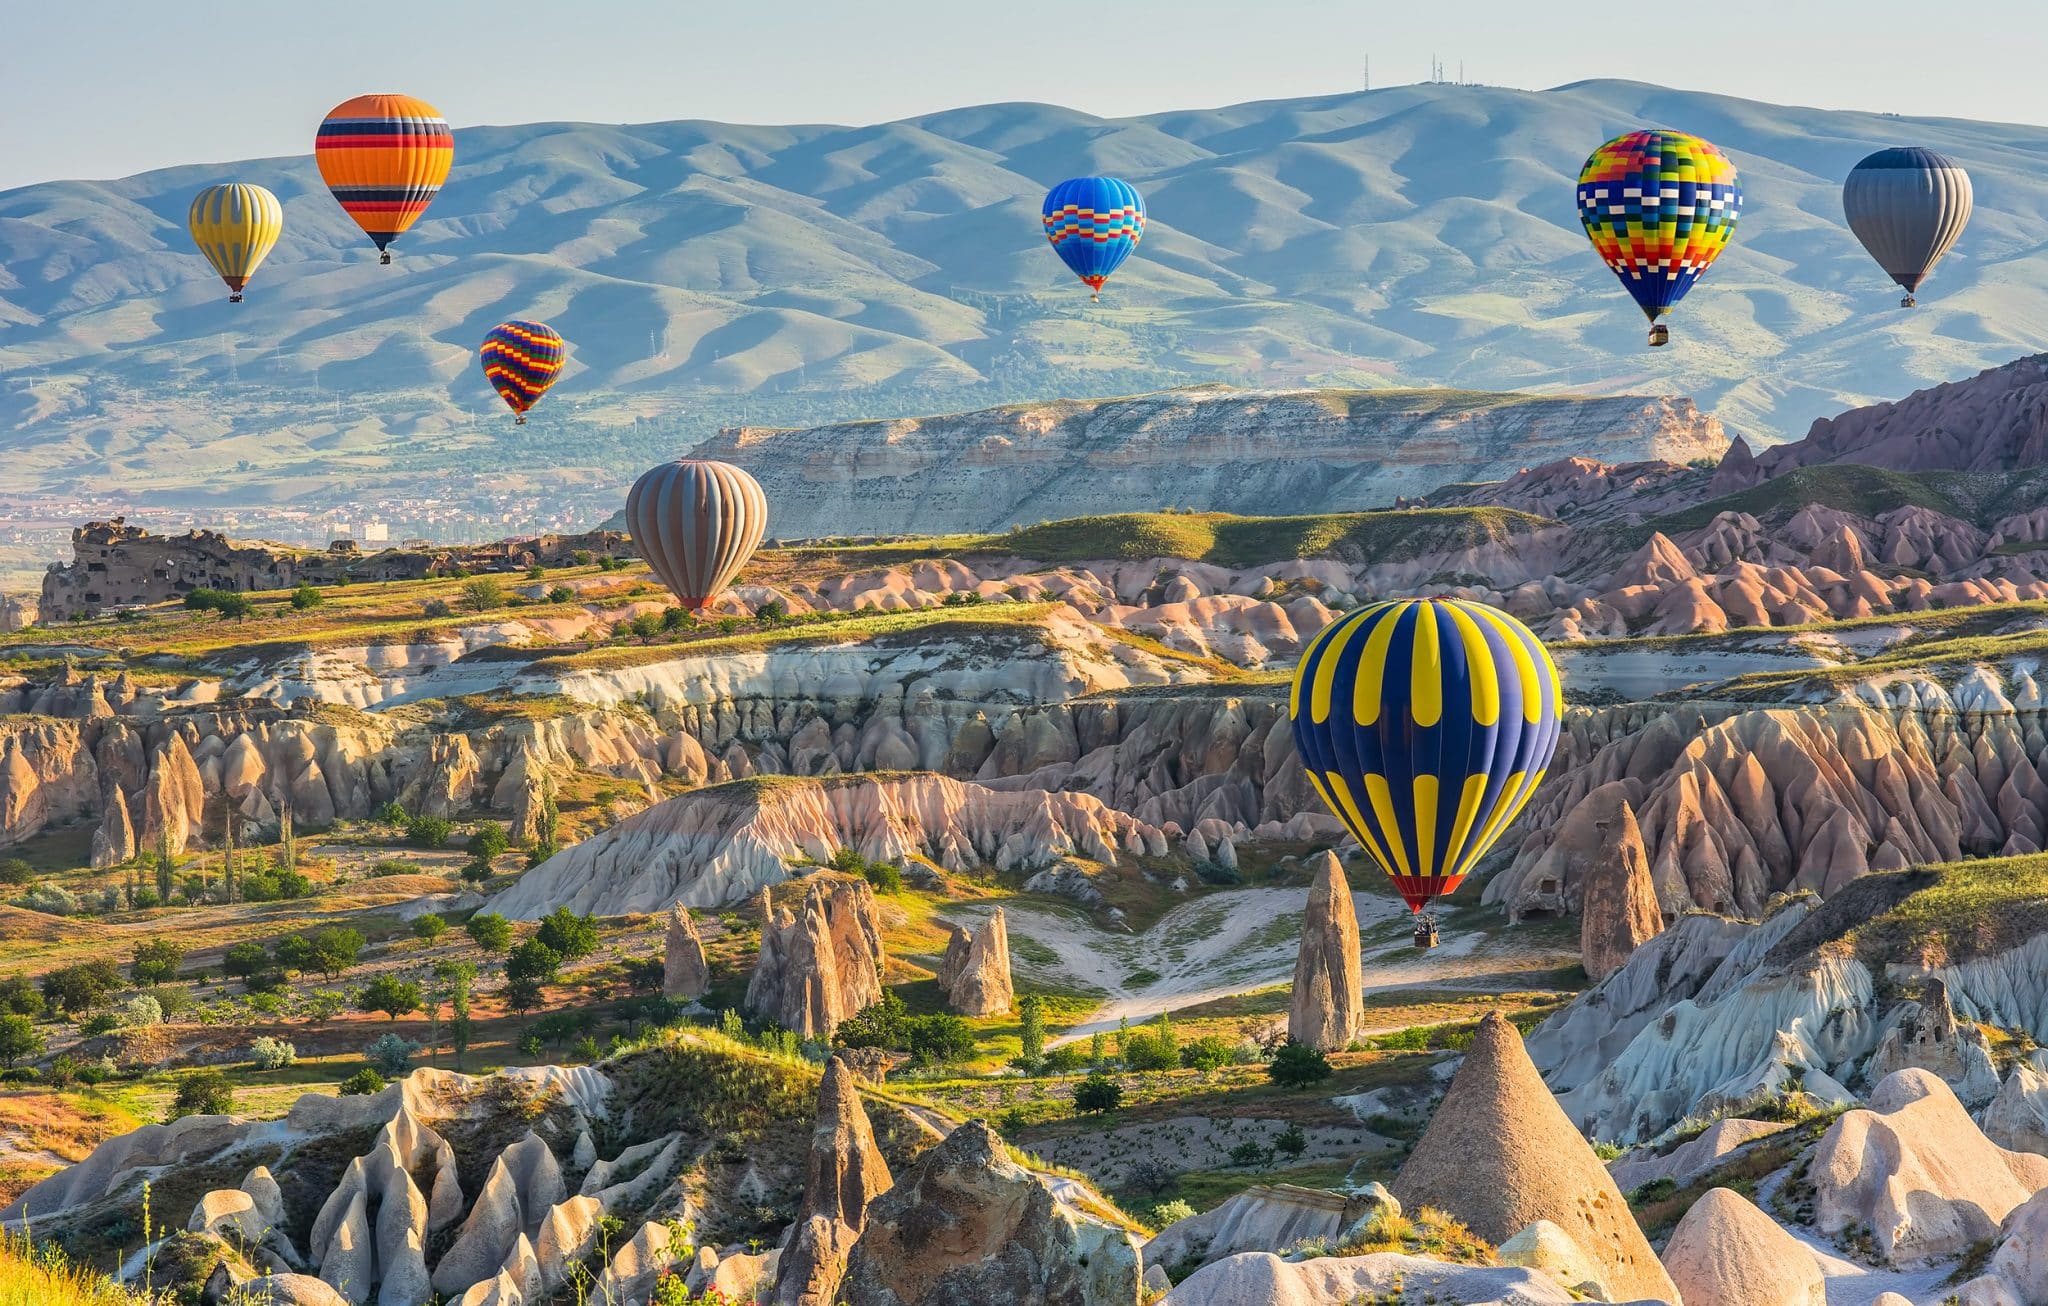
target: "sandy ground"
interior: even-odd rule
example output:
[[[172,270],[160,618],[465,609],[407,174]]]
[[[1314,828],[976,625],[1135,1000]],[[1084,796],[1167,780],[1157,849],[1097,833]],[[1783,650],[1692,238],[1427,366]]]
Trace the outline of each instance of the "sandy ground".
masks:
[[[1832,661],[1798,649],[1730,651],[1696,649],[1680,651],[1634,648],[1607,649],[1560,649],[1554,656],[1567,689],[1578,691],[1610,690],[1634,701],[1690,686],[1712,684],[1750,673],[1799,670],[1832,665]]]

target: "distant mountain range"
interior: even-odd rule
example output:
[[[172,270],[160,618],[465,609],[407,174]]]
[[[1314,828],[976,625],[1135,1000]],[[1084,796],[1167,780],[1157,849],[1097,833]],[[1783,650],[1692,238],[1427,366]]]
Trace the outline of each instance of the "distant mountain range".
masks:
[[[1813,418],[2006,360],[2048,341],[2048,128],[1790,108],[1624,82],[1592,82],[1544,92],[1434,85],[1111,120],[1046,105],[994,104],[871,127],[545,124],[461,130],[451,182],[387,269],[321,187],[309,157],[179,167],[112,182],[49,182],[0,195],[0,493],[115,489],[166,501],[304,498],[461,475],[536,474],[609,490],[644,460],[688,448],[728,424],[799,426],[1219,381],[1268,387],[1439,385],[1488,390],[1687,395],[1759,443],[1800,433]],[[1641,317],[1591,253],[1574,217],[1572,181],[1591,147],[1641,123],[1675,125],[1710,137],[1736,158],[1748,199],[1734,247],[1680,311],[1672,349],[1646,352]],[[1911,314],[1855,243],[1840,217],[1838,181],[1864,152],[1901,141],[1929,145],[1960,158],[1976,181],[1976,220]],[[1095,307],[1044,245],[1036,205],[1051,181],[1092,170],[1127,176],[1146,192],[1151,218],[1143,248]],[[226,177],[264,183],[284,199],[288,233],[237,307],[185,238],[184,209],[197,187]],[[572,342],[567,375],[530,427],[516,428],[478,374],[472,351],[489,326],[512,315],[547,319]]]

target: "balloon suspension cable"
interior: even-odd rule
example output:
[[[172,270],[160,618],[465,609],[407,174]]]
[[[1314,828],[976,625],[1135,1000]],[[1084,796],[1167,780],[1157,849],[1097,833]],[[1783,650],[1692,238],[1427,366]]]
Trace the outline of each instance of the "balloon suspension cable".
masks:
[[[393,262],[391,253],[387,250],[381,252],[380,265],[389,265]]]
[[[1661,347],[1667,345],[1669,341],[1669,327],[1662,323],[1656,323],[1650,329],[1648,343],[1650,347]]]

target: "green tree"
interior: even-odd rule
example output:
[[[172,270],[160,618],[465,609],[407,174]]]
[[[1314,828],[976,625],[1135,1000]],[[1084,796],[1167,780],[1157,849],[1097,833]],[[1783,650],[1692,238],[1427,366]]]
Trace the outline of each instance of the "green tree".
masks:
[[[537,836],[526,857],[529,867],[538,865],[559,852],[559,813],[553,779],[549,776],[543,779]]]
[[[438,849],[444,846],[453,832],[453,823],[446,818],[421,814],[410,818],[406,824],[407,841],[414,846],[425,849]]]
[[[168,905],[171,901],[172,893],[175,886],[176,856],[172,846],[168,823],[164,822],[159,827],[154,858],[154,865],[158,902]]]
[[[352,927],[328,926],[315,931],[308,940],[312,947],[313,964],[327,979],[332,980],[354,966],[365,943],[363,935]]]
[[[471,1040],[471,991],[477,972],[474,964],[456,959],[445,959],[435,965],[434,973],[451,1008],[449,1039],[457,1066],[460,1070]]]
[[[1306,1150],[1308,1143],[1307,1136],[1298,1123],[1290,1122],[1287,1128],[1274,1142],[1275,1150],[1291,1158],[1299,1158]]]
[[[1194,1040],[1182,1047],[1180,1051],[1181,1065],[1207,1074],[1230,1063],[1233,1058],[1233,1048],[1226,1039],[1215,1035],[1209,1035]]]
[[[76,1014],[101,1006],[120,985],[120,975],[112,962],[98,960],[62,967],[45,975],[42,984],[43,994],[48,1007],[65,1014]]]
[[[1021,1060],[1034,1069],[1044,1058],[1045,1041],[1044,1002],[1040,995],[1033,993],[1020,998],[1018,1005],[1020,1025]]]
[[[24,887],[33,882],[35,875],[33,868],[28,862],[19,858],[0,859],[0,886],[13,887]]]
[[[262,944],[252,941],[242,941],[231,945],[224,951],[222,965],[223,973],[230,978],[245,979],[261,971],[270,964],[271,959]],[[279,945],[281,962],[285,949],[285,944],[291,940],[283,940]]]
[[[840,1023],[834,1031],[832,1041],[835,1046],[850,1048],[876,1048],[900,1050],[906,1046],[908,1013],[904,1000],[892,989],[884,989],[878,1000]]]
[[[291,804],[288,798],[280,803],[279,815],[280,821],[279,848],[282,871],[296,873],[298,866],[298,851]]]
[[[45,1037],[29,1016],[17,1014],[0,1016],[0,1061],[12,1069],[20,1058],[41,1056],[46,1047]]]
[[[1267,1068],[1268,1077],[1279,1086],[1291,1088],[1305,1088],[1330,1077],[1333,1070],[1324,1054],[1312,1046],[1290,1040],[1277,1050]]]
[[[489,864],[509,849],[510,841],[504,826],[498,822],[488,821],[478,827],[465,843],[465,851],[473,861]]]
[[[174,1120],[193,1115],[229,1115],[234,1111],[234,1091],[232,1083],[222,1071],[209,1069],[192,1074],[180,1081],[167,1120]]]
[[[474,915],[467,921],[464,928],[479,948],[487,952],[504,952],[510,944],[512,933],[510,922],[501,914],[487,912]]]
[[[419,1010],[422,1004],[421,986],[415,982],[402,980],[393,975],[385,974],[374,977],[356,996],[356,1007],[363,1012],[381,1012],[394,1021],[398,1016]]]
[[[530,978],[509,979],[503,991],[503,998],[508,1008],[522,1014],[536,1009],[544,1003],[544,987],[540,981]]]
[[[511,951],[507,958],[506,973],[508,981],[529,980],[543,985],[554,982],[558,976],[562,958],[558,952],[537,938],[529,940]]]
[[[321,605],[325,598],[319,589],[309,584],[301,584],[292,591],[289,601],[293,610],[302,611]]]
[[[908,1022],[906,1043],[914,1063],[921,1066],[956,1064],[971,1058],[976,1048],[972,1028],[964,1018],[950,1014],[935,1014],[915,1018]]]
[[[444,918],[434,913],[425,913],[415,919],[412,924],[412,931],[415,937],[428,942],[433,942],[446,933],[448,926]]]
[[[136,943],[133,949],[130,970],[133,981],[139,985],[150,985],[174,981],[184,956],[184,948],[173,939],[158,937]]]
[[[554,951],[564,961],[579,959],[596,950],[598,937],[593,918],[588,915],[578,916],[564,906],[557,908],[541,920],[534,939]]]
[[[46,1006],[45,999],[28,977],[20,975],[0,979],[0,1013],[36,1017],[42,1014]]]
[[[315,947],[305,935],[293,934],[279,939],[274,946],[275,958],[279,966],[290,972],[304,972],[319,969],[319,961]],[[260,945],[238,944],[228,950],[231,957],[239,948],[254,947],[260,952]]]
[[[1123,1089],[1118,1082],[1097,1071],[1075,1086],[1073,1101],[1077,1111],[1088,1113],[1103,1113],[1117,1110],[1122,1103]]]
[[[473,612],[480,613],[504,606],[504,592],[502,584],[496,579],[488,576],[478,576],[470,579],[463,584],[461,591],[463,605]]]
[[[384,1078],[374,1068],[366,1067],[355,1072],[341,1081],[337,1088],[337,1093],[342,1096],[368,1096],[381,1092],[387,1086]]]

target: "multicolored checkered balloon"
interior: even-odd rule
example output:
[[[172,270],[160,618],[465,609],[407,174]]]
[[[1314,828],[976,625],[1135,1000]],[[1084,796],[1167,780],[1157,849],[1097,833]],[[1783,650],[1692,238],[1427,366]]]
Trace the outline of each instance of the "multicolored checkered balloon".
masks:
[[[1714,144],[1680,131],[1646,130],[1615,137],[1595,151],[1582,169],[1577,188],[1578,214],[1596,250],[1655,325],[1685,294],[1730,243],[1743,197],[1733,164]],[[1652,333],[1652,343],[1661,343],[1662,326]]]

